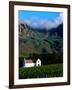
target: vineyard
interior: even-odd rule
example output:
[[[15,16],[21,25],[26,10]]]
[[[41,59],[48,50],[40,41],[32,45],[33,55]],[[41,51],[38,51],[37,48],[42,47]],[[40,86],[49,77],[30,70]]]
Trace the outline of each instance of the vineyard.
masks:
[[[44,65],[40,67],[34,67],[24,68],[20,68],[19,71],[19,79],[23,79],[34,78],[43,78],[56,77],[62,77],[63,75],[63,64],[50,64],[48,65]]]

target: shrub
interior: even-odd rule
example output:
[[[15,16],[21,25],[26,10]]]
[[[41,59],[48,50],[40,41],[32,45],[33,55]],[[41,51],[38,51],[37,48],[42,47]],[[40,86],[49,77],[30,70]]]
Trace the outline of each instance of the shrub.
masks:
[[[19,71],[19,79],[23,79],[34,78],[44,78],[48,77],[46,78],[53,77],[62,77],[63,75],[63,65],[61,64],[53,64],[49,65],[46,65],[38,67],[34,67],[24,68],[20,68]]]

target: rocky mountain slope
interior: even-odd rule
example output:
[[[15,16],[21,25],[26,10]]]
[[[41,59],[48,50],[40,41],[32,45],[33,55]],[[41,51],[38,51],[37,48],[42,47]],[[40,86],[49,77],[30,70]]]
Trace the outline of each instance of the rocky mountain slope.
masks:
[[[25,23],[21,24],[19,24],[19,56],[22,57],[27,57],[32,54],[47,54],[58,53],[63,52],[63,24],[61,24],[56,28],[51,29],[49,30],[37,28],[31,27]]]

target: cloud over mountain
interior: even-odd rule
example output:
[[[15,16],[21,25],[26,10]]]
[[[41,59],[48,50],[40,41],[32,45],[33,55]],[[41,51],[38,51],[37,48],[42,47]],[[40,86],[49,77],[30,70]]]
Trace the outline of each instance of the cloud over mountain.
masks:
[[[21,21],[19,22],[21,23],[25,23],[34,28],[47,29],[48,30],[54,28],[55,28],[61,24],[63,23],[63,13],[60,13],[59,16],[58,16],[52,20],[45,19],[45,18],[41,20],[38,19],[40,18],[35,17],[37,18],[32,17],[32,18]]]

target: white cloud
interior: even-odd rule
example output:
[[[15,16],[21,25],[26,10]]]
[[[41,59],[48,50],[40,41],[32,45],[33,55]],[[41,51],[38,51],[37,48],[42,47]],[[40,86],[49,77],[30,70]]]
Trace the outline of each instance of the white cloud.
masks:
[[[63,14],[61,12],[60,15],[58,17],[51,21],[49,20],[45,20],[47,19],[40,21],[39,25],[41,27],[39,28],[44,28],[48,30],[54,28],[55,28],[59,25],[63,23]]]
[[[34,22],[30,24],[32,25],[30,26],[34,26],[32,27],[36,28],[38,27],[38,23]]]
[[[53,20],[49,20],[45,19],[39,21],[37,17],[33,17],[33,18],[29,20],[30,19],[22,21],[24,23],[26,23],[31,26],[35,28],[42,28],[40,29],[44,28],[48,30],[54,28],[55,28],[59,25],[63,23],[63,13],[59,13],[61,14]]]
[[[55,25],[57,26],[62,23],[63,23],[63,13],[60,13],[59,17],[57,17],[54,21]]]

